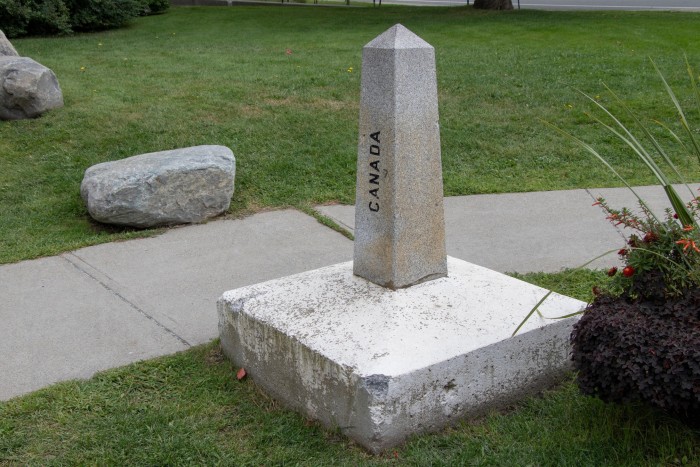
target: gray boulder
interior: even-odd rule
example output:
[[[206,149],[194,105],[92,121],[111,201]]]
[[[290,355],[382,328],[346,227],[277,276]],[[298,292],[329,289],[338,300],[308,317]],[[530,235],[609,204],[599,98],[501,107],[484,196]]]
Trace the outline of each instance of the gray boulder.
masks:
[[[0,56],[0,119],[7,120],[12,120],[36,117],[49,110],[63,106],[63,96],[57,79],[54,73],[48,68],[27,57],[5,56]]]
[[[0,56],[19,56],[19,55],[11,43],[4,34],[2,30],[0,30]]]
[[[222,146],[207,145],[145,154],[116,161],[97,164],[86,170],[81,186],[81,195],[91,216],[100,222],[141,228],[188,223],[195,223],[220,214],[228,209],[234,191],[235,159],[231,150]]]

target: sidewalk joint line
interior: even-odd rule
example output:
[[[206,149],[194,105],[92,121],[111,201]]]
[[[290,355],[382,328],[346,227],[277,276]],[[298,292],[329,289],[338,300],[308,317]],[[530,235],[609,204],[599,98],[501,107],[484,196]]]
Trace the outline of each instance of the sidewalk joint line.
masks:
[[[193,347],[190,343],[180,336],[175,332],[160,322],[137,305],[129,300],[117,291],[79,265],[76,260],[84,264],[93,269],[95,268],[71,252],[66,252],[59,256],[69,263],[78,270],[92,279],[112,294],[118,298],[169,334],[174,337],[188,348]]]

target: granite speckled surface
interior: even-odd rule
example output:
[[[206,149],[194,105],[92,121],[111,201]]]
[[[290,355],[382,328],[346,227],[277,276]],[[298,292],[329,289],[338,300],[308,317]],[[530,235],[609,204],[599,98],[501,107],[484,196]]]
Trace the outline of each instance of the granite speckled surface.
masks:
[[[354,273],[384,287],[396,289],[444,276],[447,272],[446,261],[442,174],[434,48],[398,23],[366,45],[363,50],[355,224]]]

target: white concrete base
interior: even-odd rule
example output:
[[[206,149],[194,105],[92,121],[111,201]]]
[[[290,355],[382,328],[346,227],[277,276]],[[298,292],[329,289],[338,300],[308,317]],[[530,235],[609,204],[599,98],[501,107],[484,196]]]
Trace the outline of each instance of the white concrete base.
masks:
[[[549,321],[534,315],[517,336],[510,338],[513,330],[547,291],[508,276],[448,256],[448,276],[393,292],[352,274],[352,261],[226,292],[218,302],[220,340],[225,353],[257,383],[283,403],[342,432],[375,453],[400,443],[412,434],[439,429],[465,416],[476,416],[555,383],[569,367],[569,335],[576,318]],[[582,309],[586,303],[554,293],[539,309],[546,316],[562,316]]]

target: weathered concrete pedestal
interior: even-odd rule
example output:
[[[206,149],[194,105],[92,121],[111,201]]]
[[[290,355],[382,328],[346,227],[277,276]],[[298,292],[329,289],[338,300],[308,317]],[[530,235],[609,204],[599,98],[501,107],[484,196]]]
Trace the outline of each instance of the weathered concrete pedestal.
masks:
[[[410,435],[441,428],[465,416],[478,415],[553,384],[569,366],[569,336],[574,319],[555,321],[532,317],[517,337],[509,337],[547,290],[460,260],[446,257],[436,75],[433,47],[404,27],[397,24],[364,46],[359,132],[354,261],[227,292],[218,303],[221,343],[225,353],[276,399],[331,428],[337,429],[375,453],[400,443]],[[582,310],[585,303],[555,294],[540,309],[545,316],[562,316]]]
[[[554,384],[569,367],[569,335],[575,318],[556,321],[533,317],[515,337],[509,336],[546,291],[513,278],[454,258],[448,258],[449,276],[395,291],[384,288],[354,275],[349,262],[226,292],[218,303],[221,343],[225,354],[277,400],[332,429],[336,428],[374,453],[394,446],[414,434],[439,429],[464,417],[479,415]],[[559,316],[581,310],[585,303],[553,293],[541,308],[544,316]]]

